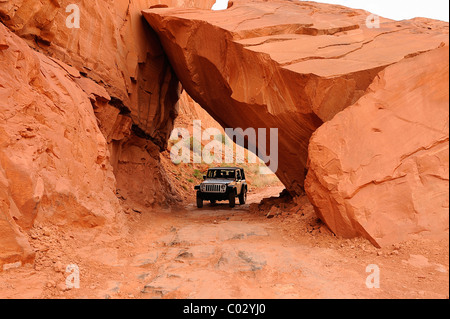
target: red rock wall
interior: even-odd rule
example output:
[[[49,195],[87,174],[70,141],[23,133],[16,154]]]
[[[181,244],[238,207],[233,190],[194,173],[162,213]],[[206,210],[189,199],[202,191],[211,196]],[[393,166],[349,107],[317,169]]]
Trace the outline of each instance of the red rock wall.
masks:
[[[27,241],[27,233],[35,223],[46,222],[69,227],[84,227],[110,226],[119,222],[122,210],[126,210],[122,199],[126,198],[129,204],[145,208],[173,204],[177,196],[176,191],[167,179],[159,161],[159,150],[164,148],[176,117],[179,92],[179,84],[155,35],[141,16],[140,11],[160,1],[77,1],[81,14],[81,29],[68,29],[66,23],[68,1],[2,1],[0,5],[0,138],[0,272],[4,264],[33,262],[33,253]],[[208,0],[200,5],[209,6]]]
[[[60,225],[69,225],[85,227],[94,227],[112,223],[119,208],[119,203],[115,195],[115,179],[109,157],[107,142],[99,129],[89,96],[76,82],[73,76],[53,60],[33,50],[21,39],[9,31],[4,25],[0,23],[0,34],[5,44],[0,52],[0,173],[1,229],[3,246],[0,252],[0,270],[4,263],[12,263],[9,247],[25,262],[29,260],[29,248],[23,233],[31,228],[36,220],[47,221]]]
[[[211,1],[165,1],[147,0],[95,1],[45,0],[33,1],[14,0],[0,3],[0,21],[22,38],[32,47],[47,55],[69,64],[105,88],[114,100],[117,107],[128,110],[134,123],[159,146],[163,149],[173,126],[173,121],[176,114],[175,105],[178,99],[178,89],[179,83],[170,66],[157,38],[141,15],[141,11],[156,4],[179,5],[210,7]],[[67,28],[66,20],[72,12],[66,12],[67,6],[74,3],[80,8],[80,28]]]

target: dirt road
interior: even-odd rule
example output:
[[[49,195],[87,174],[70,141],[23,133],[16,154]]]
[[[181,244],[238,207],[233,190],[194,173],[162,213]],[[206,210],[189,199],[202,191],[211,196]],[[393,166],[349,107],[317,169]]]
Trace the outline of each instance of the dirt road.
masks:
[[[270,298],[448,298],[448,241],[418,241],[405,243],[379,250],[363,239],[348,240],[336,238],[317,223],[310,206],[305,207],[301,213],[284,215],[270,219],[264,214],[249,209],[250,204],[258,202],[265,197],[278,194],[282,189],[274,186],[249,195],[249,204],[231,209],[226,205],[207,205],[201,210],[189,204],[185,208],[142,212],[127,216],[126,229],[104,231],[59,229],[48,226],[35,227],[32,236],[33,245],[38,252],[35,267],[27,266],[0,273],[0,298]],[[65,283],[71,272],[66,273],[66,266],[73,263],[79,270],[80,288],[68,289]],[[367,276],[375,273],[366,271],[369,265],[376,265],[380,272],[380,288],[369,289],[366,285]]]

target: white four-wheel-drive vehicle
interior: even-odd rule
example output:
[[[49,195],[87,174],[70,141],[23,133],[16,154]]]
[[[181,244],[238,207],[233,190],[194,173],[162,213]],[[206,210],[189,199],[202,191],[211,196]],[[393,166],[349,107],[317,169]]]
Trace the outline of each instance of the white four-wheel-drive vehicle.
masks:
[[[241,205],[246,203],[248,189],[245,177],[245,173],[243,168],[235,167],[218,167],[209,169],[206,176],[204,176],[204,181],[199,185],[195,186],[195,190],[197,190],[197,207],[202,209],[204,200],[209,201],[213,204],[219,201],[229,201],[229,207],[235,207],[236,199],[237,197]]]

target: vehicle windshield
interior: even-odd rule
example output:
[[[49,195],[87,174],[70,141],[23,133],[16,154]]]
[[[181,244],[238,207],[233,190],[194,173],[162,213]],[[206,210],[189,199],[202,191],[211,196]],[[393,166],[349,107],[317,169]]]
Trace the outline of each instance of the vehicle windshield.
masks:
[[[212,170],[209,170],[207,174],[207,178],[218,179],[235,179],[235,170],[225,169],[216,169]]]

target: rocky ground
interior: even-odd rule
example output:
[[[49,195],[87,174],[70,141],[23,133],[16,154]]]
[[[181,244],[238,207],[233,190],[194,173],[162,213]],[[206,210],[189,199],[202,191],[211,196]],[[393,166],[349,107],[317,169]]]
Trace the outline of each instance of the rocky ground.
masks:
[[[270,187],[251,193],[248,204],[231,209],[225,204],[206,206],[201,211],[189,202],[183,207],[164,210],[153,210],[127,213],[127,233],[101,232],[95,230],[63,229],[42,225],[32,228],[30,239],[33,247],[37,252],[36,264],[0,272],[0,298],[123,298],[127,299],[178,298],[441,298],[449,298],[449,251],[448,240],[440,241],[423,240],[409,241],[378,250],[364,239],[343,239],[335,237],[316,219],[312,207],[304,197],[302,205],[296,207],[297,212],[280,209],[264,210],[265,206],[257,206],[261,199],[279,194],[283,187]],[[80,272],[80,288],[68,289],[65,282],[70,273],[65,273],[68,264],[76,264]],[[367,289],[366,280],[371,273],[366,272],[367,265],[377,265],[380,270],[380,288]]]

